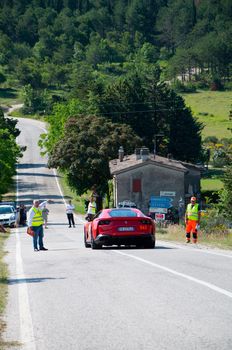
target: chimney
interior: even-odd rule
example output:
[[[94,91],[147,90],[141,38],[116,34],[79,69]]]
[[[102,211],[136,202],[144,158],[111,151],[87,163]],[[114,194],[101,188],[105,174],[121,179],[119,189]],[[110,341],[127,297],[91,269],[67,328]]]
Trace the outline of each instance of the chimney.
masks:
[[[120,146],[118,152],[119,157],[119,161],[122,162],[124,157],[124,150],[122,146]]]
[[[140,160],[141,159],[140,152],[140,148],[135,148],[135,150],[136,160]]]
[[[142,147],[140,150],[140,156],[143,162],[148,160],[149,158],[149,149],[145,147]]]

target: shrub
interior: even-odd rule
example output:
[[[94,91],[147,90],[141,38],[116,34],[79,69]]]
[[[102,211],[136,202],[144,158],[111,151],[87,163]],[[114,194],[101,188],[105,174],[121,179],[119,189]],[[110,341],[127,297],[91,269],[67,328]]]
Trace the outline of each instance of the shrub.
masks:
[[[175,80],[172,84],[171,86],[173,90],[179,93],[191,93],[196,92],[196,87],[193,83],[189,83],[191,82],[185,84],[183,83],[179,80]]]
[[[225,82],[224,85],[225,90],[227,90],[232,91],[232,81],[228,81],[230,82]]]
[[[206,235],[228,235],[229,233],[229,222],[222,213],[220,213],[218,208],[216,206],[215,208],[209,209],[208,210],[206,214],[201,218],[201,225],[200,225],[202,233]]]

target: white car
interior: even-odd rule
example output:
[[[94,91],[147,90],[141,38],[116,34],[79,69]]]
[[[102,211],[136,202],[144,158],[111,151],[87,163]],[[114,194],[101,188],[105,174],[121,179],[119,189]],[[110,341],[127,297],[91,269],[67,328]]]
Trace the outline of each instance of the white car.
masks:
[[[16,219],[16,215],[14,207],[10,205],[0,205],[0,223],[1,225],[13,227],[15,225]]]

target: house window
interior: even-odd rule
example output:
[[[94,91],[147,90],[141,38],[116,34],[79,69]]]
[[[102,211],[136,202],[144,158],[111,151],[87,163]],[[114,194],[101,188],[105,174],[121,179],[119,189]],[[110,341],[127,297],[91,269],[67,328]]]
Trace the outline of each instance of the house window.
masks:
[[[132,192],[141,192],[141,179],[133,179]]]

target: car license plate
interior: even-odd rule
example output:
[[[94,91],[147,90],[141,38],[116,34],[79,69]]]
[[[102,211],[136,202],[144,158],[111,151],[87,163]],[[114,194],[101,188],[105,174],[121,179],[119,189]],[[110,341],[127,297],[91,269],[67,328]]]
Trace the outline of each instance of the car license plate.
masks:
[[[126,232],[130,231],[134,231],[134,227],[120,227],[119,226],[118,231],[123,232],[125,232],[126,230]]]

